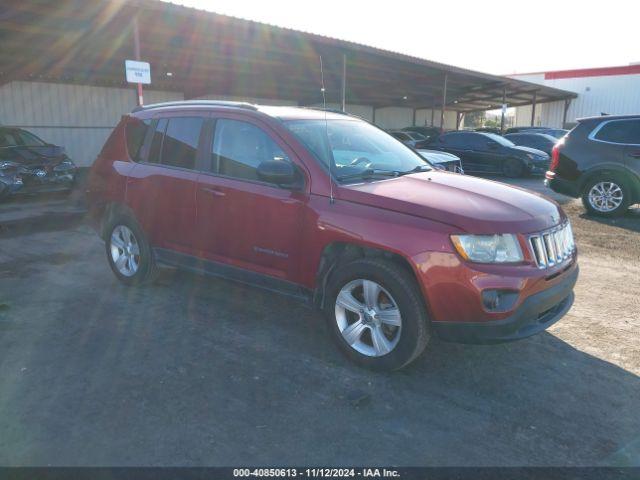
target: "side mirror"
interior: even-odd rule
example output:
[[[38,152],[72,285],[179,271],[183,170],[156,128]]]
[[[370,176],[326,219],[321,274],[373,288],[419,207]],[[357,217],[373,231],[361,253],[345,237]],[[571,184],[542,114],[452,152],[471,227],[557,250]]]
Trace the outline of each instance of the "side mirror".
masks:
[[[295,169],[292,164],[287,161],[274,159],[265,161],[259,164],[257,171],[258,178],[263,181],[281,186],[292,186],[296,181]]]

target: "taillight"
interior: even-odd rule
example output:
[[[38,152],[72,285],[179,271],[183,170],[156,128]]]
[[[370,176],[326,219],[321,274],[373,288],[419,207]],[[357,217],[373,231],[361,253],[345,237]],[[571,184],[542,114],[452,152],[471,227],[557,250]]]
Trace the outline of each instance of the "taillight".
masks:
[[[559,164],[560,150],[562,143],[563,142],[559,142],[552,148],[552,152],[550,165],[549,169],[553,172],[556,170]]]

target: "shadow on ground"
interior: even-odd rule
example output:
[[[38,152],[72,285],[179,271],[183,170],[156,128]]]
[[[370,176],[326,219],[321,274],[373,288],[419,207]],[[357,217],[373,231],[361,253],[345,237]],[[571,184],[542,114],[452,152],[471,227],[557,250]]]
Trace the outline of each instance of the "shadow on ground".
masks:
[[[15,281],[11,305],[0,313],[0,465],[274,465],[293,464],[346,465],[575,465],[640,464],[634,442],[638,442],[640,381],[636,375],[577,350],[547,332],[519,343],[494,346],[462,346],[434,341],[428,353],[407,370],[391,374],[376,374],[350,365],[331,344],[321,316],[295,302],[238,284],[166,270],[154,286],[130,290],[113,280],[101,256],[98,267],[88,261],[101,253],[95,246],[77,255],[78,263],[36,278]]]

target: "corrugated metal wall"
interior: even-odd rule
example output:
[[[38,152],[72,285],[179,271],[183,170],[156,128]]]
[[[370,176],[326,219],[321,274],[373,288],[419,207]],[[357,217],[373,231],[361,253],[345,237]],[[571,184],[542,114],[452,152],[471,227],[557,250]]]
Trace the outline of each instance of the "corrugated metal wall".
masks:
[[[122,115],[132,110],[137,102],[134,87],[129,89],[41,82],[16,81],[0,86],[0,124],[18,126],[33,132],[47,142],[65,147],[69,156],[80,166],[91,166],[108,136]],[[399,129],[413,124],[413,109],[404,107],[386,107],[375,109],[375,123],[384,129]],[[145,104],[184,99],[182,93],[144,89]],[[268,105],[296,105],[296,102],[259,98],[245,98],[215,95],[209,95],[201,98],[243,101]],[[374,110],[372,106],[347,104],[347,111],[373,122]],[[431,125],[431,109],[416,110],[416,125]],[[456,113],[448,110],[445,114],[445,128],[455,129]],[[436,127],[440,122],[440,111],[436,110],[433,117]],[[327,104],[331,108],[341,108],[336,104]]]
[[[16,81],[0,86],[0,124],[24,127],[48,142],[65,147],[69,156],[80,166],[87,166],[91,165],[104,142],[123,114],[132,110],[136,104],[136,96],[133,88],[129,89],[37,82]],[[182,93],[146,90],[144,94],[145,102],[150,103],[182,99]]]
[[[566,78],[545,80],[543,74],[533,74],[513,77],[552,87],[576,92],[578,97],[572,100],[567,115],[567,123],[574,123],[577,118],[599,115],[603,113],[614,114],[640,114],[640,74]],[[536,115],[536,125],[562,127],[564,108],[564,101],[538,105]],[[516,125],[530,125],[531,107],[517,107],[516,112]]]

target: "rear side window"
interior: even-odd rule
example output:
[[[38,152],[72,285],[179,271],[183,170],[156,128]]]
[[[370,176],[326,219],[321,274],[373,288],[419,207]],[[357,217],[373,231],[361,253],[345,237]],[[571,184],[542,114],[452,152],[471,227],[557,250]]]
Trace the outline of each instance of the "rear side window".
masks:
[[[623,144],[640,144],[640,120],[619,120],[606,122],[598,129],[593,139],[609,142]]]
[[[137,162],[141,160],[140,156],[145,137],[151,124],[151,119],[142,120],[134,117],[127,122],[125,129],[127,148],[129,156],[132,160]]]
[[[154,131],[149,151],[148,160],[149,163],[154,163],[158,164],[160,161],[164,136],[167,124],[167,119],[160,119],[157,123]]]
[[[169,119],[162,144],[161,163],[165,165],[189,169],[195,169],[196,158],[200,134],[204,119],[200,117],[178,117]]]
[[[212,162],[213,170],[219,174],[240,179],[253,180],[258,180],[257,169],[262,162],[269,160],[289,160],[287,156],[268,134],[258,127],[248,122],[226,119],[220,119],[216,121],[215,136],[212,148]]]

